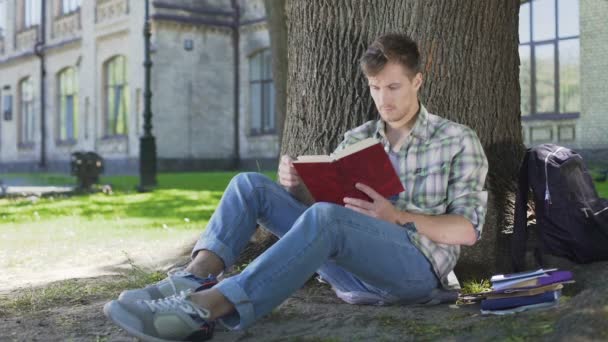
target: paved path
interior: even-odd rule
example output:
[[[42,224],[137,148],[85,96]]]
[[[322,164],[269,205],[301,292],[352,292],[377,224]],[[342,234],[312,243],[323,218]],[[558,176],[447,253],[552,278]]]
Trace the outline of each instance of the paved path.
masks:
[[[0,176],[0,197],[7,196],[40,196],[55,193],[68,193],[74,191],[74,186],[69,185],[63,186],[58,186],[36,185],[28,184],[29,182],[25,179],[14,178],[2,180]]]

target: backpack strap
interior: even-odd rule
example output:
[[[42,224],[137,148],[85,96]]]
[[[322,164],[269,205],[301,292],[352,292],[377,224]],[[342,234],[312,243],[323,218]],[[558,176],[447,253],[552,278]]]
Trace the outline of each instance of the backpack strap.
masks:
[[[530,154],[532,153],[530,149],[528,149],[525,154],[520,170],[518,184],[518,190],[516,194],[513,233],[511,239],[511,250],[512,264],[514,272],[522,272],[525,268],[525,259],[527,239],[527,208],[529,185],[529,175],[528,169]]]

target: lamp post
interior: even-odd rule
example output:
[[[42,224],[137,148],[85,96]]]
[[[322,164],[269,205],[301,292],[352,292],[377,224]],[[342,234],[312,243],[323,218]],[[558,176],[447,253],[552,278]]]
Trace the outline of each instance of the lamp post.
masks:
[[[150,56],[150,46],[151,28],[149,16],[149,0],[145,0],[145,14],[144,35],[145,59],[143,64],[145,69],[144,100],[144,125],[143,123],[144,134],[140,138],[140,183],[138,187],[138,191],[148,191],[152,188],[157,185],[156,176],[156,148],[155,139],[152,133],[152,121],[151,100],[152,94],[150,84],[150,77],[152,64]]]

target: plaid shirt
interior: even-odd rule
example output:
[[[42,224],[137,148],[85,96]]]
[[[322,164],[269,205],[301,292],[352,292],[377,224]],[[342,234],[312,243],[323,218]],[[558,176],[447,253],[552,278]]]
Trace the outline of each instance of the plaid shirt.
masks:
[[[394,203],[397,209],[414,213],[430,215],[453,214],[463,216],[473,224],[479,240],[485,216],[487,201],[487,193],[483,188],[488,168],[488,163],[482,147],[475,132],[467,127],[429,113],[421,103],[418,118],[407,139],[398,152],[399,167],[398,174],[405,189]],[[406,225],[411,240],[429,260],[442,285],[447,288],[447,275],[453,270],[460,253],[460,245],[452,245],[437,243],[418,233],[413,225]],[[366,138],[373,137],[379,140],[384,146],[385,150],[389,151],[390,145],[385,135],[385,124],[381,119],[366,123],[347,132],[344,139],[335,150],[337,151]]]

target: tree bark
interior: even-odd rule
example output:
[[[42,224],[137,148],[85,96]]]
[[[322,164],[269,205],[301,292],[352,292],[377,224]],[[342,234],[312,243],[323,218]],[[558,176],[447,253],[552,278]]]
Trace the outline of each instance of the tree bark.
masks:
[[[488,156],[490,169],[486,185],[490,195],[486,220],[481,241],[471,248],[464,248],[457,269],[459,276],[484,275],[501,270],[507,270],[507,239],[502,232],[509,223],[511,208],[509,202],[523,149],[521,133],[518,73],[518,20],[519,0],[449,0],[438,2],[422,0],[335,0],[329,1],[289,0],[286,7],[288,36],[287,47],[288,64],[286,117],[281,152],[291,155],[330,153],[341,140],[345,131],[377,116],[365,79],[359,69],[359,59],[369,44],[378,36],[387,32],[405,32],[418,42],[424,66],[424,82],[420,98],[430,112],[469,126],[477,132]]]
[[[286,15],[285,10],[286,0],[264,0],[271,43],[272,61],[273,80],[275,88],[275,112],[277,120],[277,130],[280,143],[281,142],[285,118],[287,94],[286,88],[288,64],[287,53],[287,36]]]

